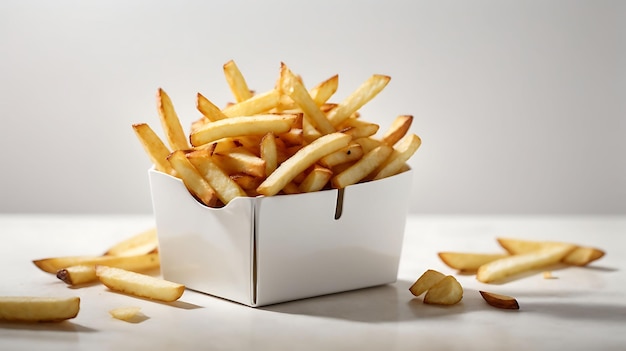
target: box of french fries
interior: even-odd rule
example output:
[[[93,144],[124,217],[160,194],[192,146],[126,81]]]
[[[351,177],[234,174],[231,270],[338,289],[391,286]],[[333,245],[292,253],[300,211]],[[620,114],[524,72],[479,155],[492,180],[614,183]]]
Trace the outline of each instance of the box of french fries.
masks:
[[[374,74],[338,103],[329,102],[337,89],[338,74],[310,88],[283,63],[276,84],[268,92],[256,93],[249,89],[242,73],[232,60],[224,65],[224,73],[235,100],[221,109],[199,92],[196,102],[201,117],[192,123],[187,134],[169,97],[163,89],[158,89],[157,106],[165,138],[161,139],[151,127],[142,122],[132,127],[154,165],[148,172],[159,244],[161,270],[164,278],[184,284],[188,288],[251,306],[259,306],[390,283],[396,281],[413,171],[406,163],[421,145],[420,137],[410,132],[412,115],[400,115],[384,128],[361,117],[359,110],[385,88],[391,77]]]

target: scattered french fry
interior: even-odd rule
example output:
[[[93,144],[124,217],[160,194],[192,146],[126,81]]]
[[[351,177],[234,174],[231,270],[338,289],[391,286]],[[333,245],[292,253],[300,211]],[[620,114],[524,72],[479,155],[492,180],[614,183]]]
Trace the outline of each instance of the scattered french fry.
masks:
[[[415,296],[419,296],[421,295],[445,277],[443,273],[435,270],[429,269],[422,274],[412,285],[409,289],[411,293]]]
[[[143,231],[117,243],[108,249],[103,255],[118,256],[130,256],[146,254],[156,252],[158,249],[158,242],[156,228],[150,228],[150,229]]]
[[[497,238],[498,243],[508,252],[511,254],[520,254],[538,250],[546,246],[556,244],[552,242],[515,239],[511,238]],[[567,264],[579,266],[584,266],[604,256],[605,252],[597,248],[576,246],[570,253],[563,258],[562,262]]]
[[[55,276],[68,285],[74,286],[84,284],[90,283],[94,282],[98,280],[96,274],[95,269],[95,265],[76,265],[58,270]]]
[[[140,255],[130,256],[70,256],[49,258],[33,260],[33,263],[42,271],[56,275],[59,270],[73,266],[84,265],[94,266],[99,264],[122,268],[137,271],[154,269],[159,267],[160,263],[158,252]]]
[[[509,256],[508,254],[486,254],[476,253],[454,252],[439,252],[438,255],[443,262],[450,267],[463,272],[473,272],[478,270],[478,268],[484,264]]]
[[[453,305],[461,301],[464,292],[462,287],[455,277],[449,275],[440,280],[426,291],[423,302],[428,304],[447,305],[445,306]]]
[[[136,306],[129,307],[121,307],[109,310],[109,314],[114,318],[124,321],[130,322],[136,319],[139,314],[140,314],[141,308]]]
[[[53,297],[31,296],[7,296],[5,297],[0,297],[0,320],[20,322],[58,322],[74,318],[78,315],[80,308],[80,298],[75,296],[71,297]]]
[[[162,279],[139,273],[133,272],[118,268],[98,265],[96,265],[96,274],[99,280],[107,287],[112,290],[139,297],[147,298],[160,301],[171,302],[178,300],[183,294],[185,289],[184,285],[172,282]]]

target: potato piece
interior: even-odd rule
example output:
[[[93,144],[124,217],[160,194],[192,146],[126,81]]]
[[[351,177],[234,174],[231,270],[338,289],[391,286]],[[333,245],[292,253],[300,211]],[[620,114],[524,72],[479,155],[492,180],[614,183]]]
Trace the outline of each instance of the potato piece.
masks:
[[[172,150],[184,150],[189,148],[188,142],[178,116],[174,108],[171,100],[167,93],[159,87],[157,95],[157,105],[162,127],[165,132],[168,142]]]
[[[184,151],[179,150],[172,153],[168,156],[168,160],[172,166],[176,171],[186,187],[190,192],[204,204],[210,207],[217,207],[219,198],[217,193],[211,186],[194,165],[188,160]]]
[[[253,95],[247,84],[243,75],[236,64],[233,60],[229,60],[228,62],[223,65],[223,69],[226,80],[236,101],[241,102],[246,100],[252,97]]]
[[[69,285],[79,285],[93,282],[98,280],[96,274],[94,265],[76,265],[61,269],[56,273],[56,277],[65,283]]]
[[[356,162],[348,168],[335,176],[330,180],[334,188],[343,188],[356,183],[366,178],[373,171],[387,160],[392,153],[393,149],[389,146],[383,144],[378,147],[363,155],[361,159]]]
[[[340,103],[335,108],[328,112],[327,117],[334,126],[338,126],[358,110],[382,91],[390,81],[391,77],[389,76],[374,74],[363,83],[345,99]]]
[[[443,262],[450,267],[460,271],[471,272],[476,271],[482,265],[498,259],[499,259],[509,256],[506,254],[489,254],[475,253],[453,252],[439,252],[438,255]]]
[[[120,320],[129,322],[135,320],[136,318],[140,313],[141,307],[132,306],[130,307],[122,307],[109,310],[109,313],[112,317]]]
[[[512,309],[519,310],[519,305],[517,301],[514,297],[483,291],[479,291],[484,300],[490,305],[497,308],[506,309]]]
[[[171,153],[168,148],[149,125],[145,123],[132,124],[133,130],[157,170],[164,173],[176,176],[176,173],[167,160],[167,156]]]
[[[604,256],[605,252],[599,249],[591,247],[578,247],[563,258],[562,262],[568,264],[578,266],[585,266],[594,261]]]
[[[270,90],[271,91],[256,95],[250,98],[227,107],[222,110],[223,114],[230,118],[240,116],[252,116],[267,112],[278,105],[280,97],[280,92],[274,89]]]
[[[78,315],[80,308],[80,297],[50,297],[28,296],[8,296],[6,297],[0,297],[0,320],[26,322],[59,322],[65,320],[74,318]]]
[[[183,285],[147,275],[112,267],[96,265],[96,274],[101,282],[107,287],[112,290],[132,295],[166,302],[170,302],[178,300],[184,292],[185,286]]]
[[[413,120],[413,116],[409,115],[403,115],[396,117],[392,124],[382,137],[382,142],[390,146],[392,146],[404,137],[410,128]]]
[[[445,277],[444,274],[435,270],[429,269],[423,273],[409,289],[411,293],[415,296],[419,296],[425,292]]]
[[[424,298],[424,303],[428,304],[447,305],[453,305],[461,301],[463,297],[463,289],[459,282],[453,276],[449,275],[441,279],[434,285],[428,289]]]
[[[297,115],[257,115],[251,116],[233,117],[208,123],[191,134],[190,137],[191,142],[194,146],[198,146],[213,142],[223,138],[256,135],[262,136],[268,133],[280,134],[289,131],[293,123],[296,121]]]

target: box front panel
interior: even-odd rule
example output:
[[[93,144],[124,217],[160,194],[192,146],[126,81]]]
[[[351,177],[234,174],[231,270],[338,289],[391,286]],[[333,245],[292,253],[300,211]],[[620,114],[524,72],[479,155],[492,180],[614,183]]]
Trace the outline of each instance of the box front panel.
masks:
[[[387,179],[350,186],[344,190],[341,218],[335,219],[338,190],[332,190],[305,194],[259,198],[257,204],[257,306],[395,282],[397,278],[397,272],[405,225],[412,170]]]
[[[202,205],[193,198],[180,180],[152,169],[149,173],[161,260],[161,270],[165,279],[185,284],[188,288],[249,305],[253,303],[252,293],[253,221],[253,198],[237,198],[224,208],[214,209]]]

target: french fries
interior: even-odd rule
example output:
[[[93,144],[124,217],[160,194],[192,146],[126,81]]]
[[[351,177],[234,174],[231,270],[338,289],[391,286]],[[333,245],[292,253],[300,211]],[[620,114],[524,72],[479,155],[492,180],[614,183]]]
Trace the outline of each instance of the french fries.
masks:
[[[333,75],[308,91],[301,77],[293,72],[285,63],[281,63],[278,78],[273,89],[256,95],[248,86],[246,80],[234,61],[230,60],[223,67],[226,79],[235,101],[221,109],[201,93],[196,94],[196,108],[203,116],[191,123],[188,142],[181,141],[180,122],[169,97],[162,89],[158,89],[157,104],[169,149],[147,125],[139,123],[133,126],[157,170],[180,178],[191,194],[199,201],[209,207],[223,207],[238,196],[268,196],[306,192],[345,187],[359,182],[375,180],[395,175],[409,169],[407,162],[420,146],[421,138],[409,132],[413,117],[409,115],[399,115],[380,138],[376,136],[381,125],[361,119],[359,109],[379,94],[390,81],[389,75],[373,74],[340,103],[328,102],[337,90],[339,75]]]
[[[0,320],[22,322],[59,322],[65,320],[74,318],[78,315],[80,308],[80,298],[75,296],[69,297],[53,297],[31,296],[10,296],[6,297],[0,297]]]
[[[584,266],[604,256],[605,252],[597,248],[576,246],[570,253],[563,258],[562,262],[567,264],[579,266]],[[524,240],[509,238],[498,238],[497,241],[508,253],[514,255],[534,251],[540,249],[549,243],[538,241]]]
[[[97,279],[94,265],[87,265],[79,264],[81,265],[76,265],[65,268],[59,269],[56,274],[56,277],[65,283],[73,286],[90,283],[98,280]]]
[[[450,267],[462,272],[475,272],[483,265],[492,261],[510,256],[507,254],[485,254],[477,253],[455,252],[439,252],[438,255],[443,262]]]
[[[147,275],[129,271],[123,269],[112,267],[97,265],[95,268],[98,279],[107,287],[112,290],[140,297],[166,302],[172,302],[178,300],[183,294],[185,289],[184,285],[165,280]]]

